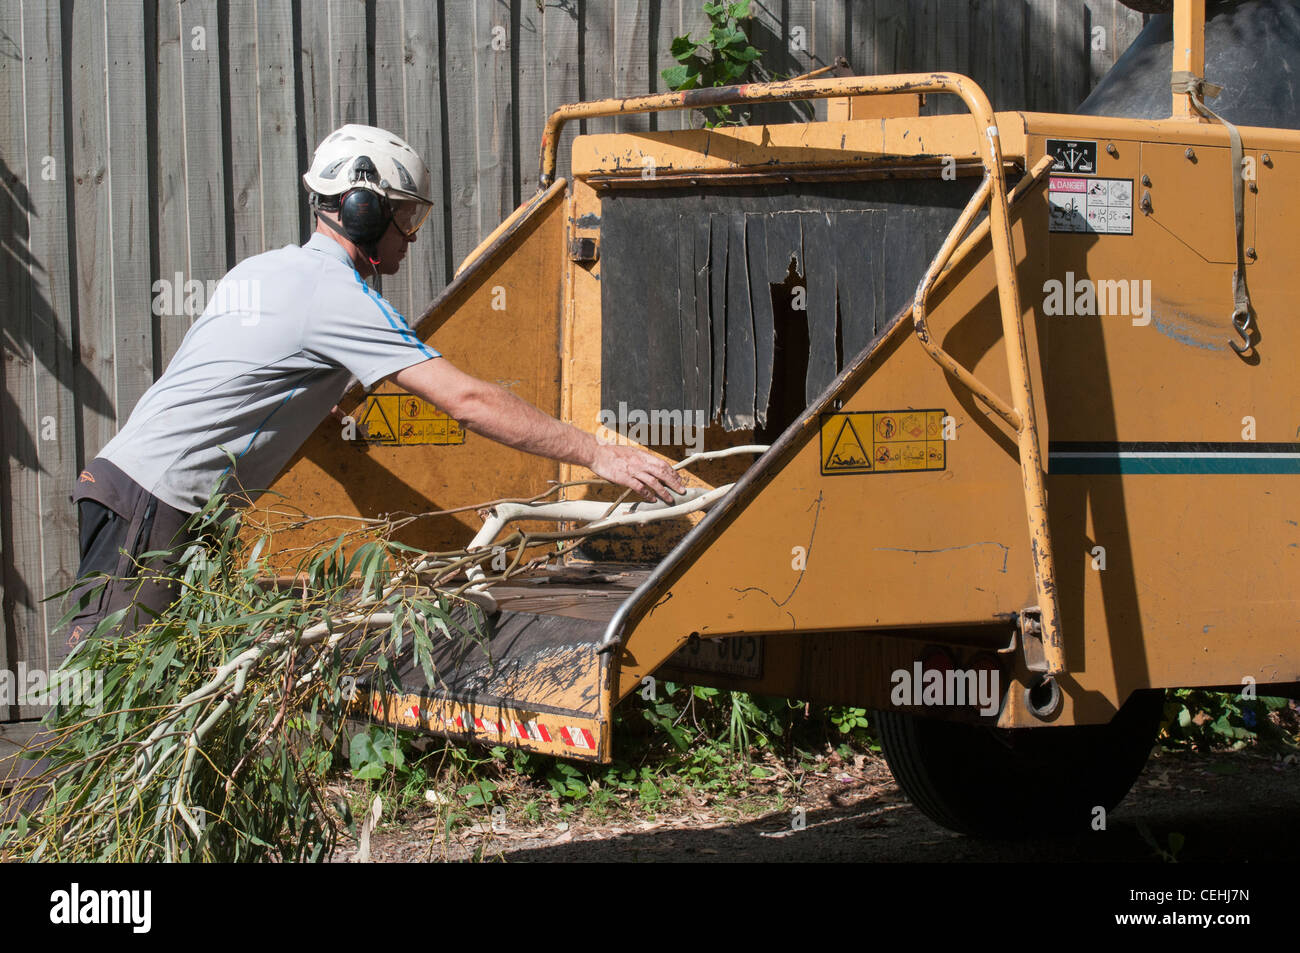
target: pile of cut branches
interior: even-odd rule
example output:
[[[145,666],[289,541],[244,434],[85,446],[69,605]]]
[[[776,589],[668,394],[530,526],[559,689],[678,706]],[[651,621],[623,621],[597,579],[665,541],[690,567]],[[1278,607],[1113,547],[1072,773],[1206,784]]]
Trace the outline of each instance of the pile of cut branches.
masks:
[[[291,583],[272,585],[260,557],[268,536],[250,542],[240,532],[240,519],[224,519],[226,500],[216,495],[194,521],[205,543],[188,547],[176,568],[182,592],[174,607],[127,637],[114,636],[125,609],[106,618],[80,644],[61,669],[62,678],[97,675],[75,683],[103,685],[100,693],[57,708],[46,717],[38,770],[9,796],[11,818],[0,831],[0,859],[67,861],[312,860],[327,858],[349,821],[346,803],[331,800],[325,780],[359,680],[394,677],[388,660],[413,647],[416,663],[428,673],[433,638],[476,637],[476,609],[452,613],[455,596],[418,582],[408,568],[428,554],[393,541],[371,524],[303,554]],[[159,553],[145,553],[138,560],[142,573]]]

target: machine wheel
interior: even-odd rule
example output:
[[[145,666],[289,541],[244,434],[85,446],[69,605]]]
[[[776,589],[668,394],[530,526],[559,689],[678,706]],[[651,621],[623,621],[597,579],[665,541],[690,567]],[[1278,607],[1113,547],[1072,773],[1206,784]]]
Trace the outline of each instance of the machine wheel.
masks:
[[[1161,690],[1134,692],[1109,724],[1006,730],[922,717],[895,711],[875,712],[885,756],[897,781],[914,804],[939,824],[957,832],[982,836],[1013,837],[1088,830],[1098,805],[1108,813],[1122,800],[1143,768],[1159,728],[1165,692]]]

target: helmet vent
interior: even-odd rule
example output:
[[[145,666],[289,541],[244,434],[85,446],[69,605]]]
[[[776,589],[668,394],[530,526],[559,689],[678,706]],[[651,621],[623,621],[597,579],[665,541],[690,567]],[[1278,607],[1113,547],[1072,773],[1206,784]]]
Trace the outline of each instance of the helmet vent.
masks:
[[[348,162],[348,158],[344,157],[331,164],[319,173],[320,178],[327,179],[333,179],[338,175],[340,168]]]
[[[414,180],[407,169],[403,166],[401,162],[394,158],[392,161],[398,172],[399,180],[401,188],[405,191],[412,192],[416,192],[416,186]]]

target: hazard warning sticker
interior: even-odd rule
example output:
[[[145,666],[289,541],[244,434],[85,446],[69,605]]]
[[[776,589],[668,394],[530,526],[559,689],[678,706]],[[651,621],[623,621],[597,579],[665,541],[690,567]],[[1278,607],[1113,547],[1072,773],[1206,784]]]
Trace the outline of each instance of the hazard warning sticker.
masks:
[[[1047,138],[1045,145],[1045,151],[1054,158],[1051,173],[1072,173],[1086,175],[1095,174],[1097,165],[1098,141],[1071,140]]]
[[[823,415],[820,429],[821,471],[822,475],[841,475],[942,470],[946,468],[944,422],[947,415],[943,409],[835,413]]]
[[[356,413],[358,438],[369,444],[388,446],[421,445],[455,445],[465,443],[465,431],[458,422],[415,394],[393,394],[371,395]]]
[[[1054,232],[1065,232],[1133,235],[1133,181],[1129,179],[1107,179],[1052,175],[1049,180],[1049,231]]]

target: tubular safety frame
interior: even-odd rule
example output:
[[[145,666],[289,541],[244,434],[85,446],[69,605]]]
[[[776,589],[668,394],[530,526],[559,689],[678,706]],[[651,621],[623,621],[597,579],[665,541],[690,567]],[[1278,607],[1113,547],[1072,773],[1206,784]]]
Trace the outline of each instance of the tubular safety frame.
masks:
[[[1047,520],[1046,492],[1029,367],[1029,358],[1015,275],[1015,260],[1000,139],[996,117],[985,93],[972,79],[955,73],[936,73],[841,77],[731,86],[562,105],[547,118],[541,145],[539,187],[544,189],[554,181],[559,135],[568,120],[651,112],[849,96],[913,93],[947,93],[959,96],[976,122],[984,178],[921,284],[931,283],[978,212],[987,205],[1005,347],[1012,394],[1011,406],[1004,403],[942,351],[931,348],[924,326],[924,307],[916,334],[933,358],[988,405],[1015,430],[1027,514],[1046,672],[1050,678],[1066,671],[1053,554]],[[635,595],[611,621],[611,633],[624,625]],[[660,573],[656,571],[637,594],[646,591]]]

